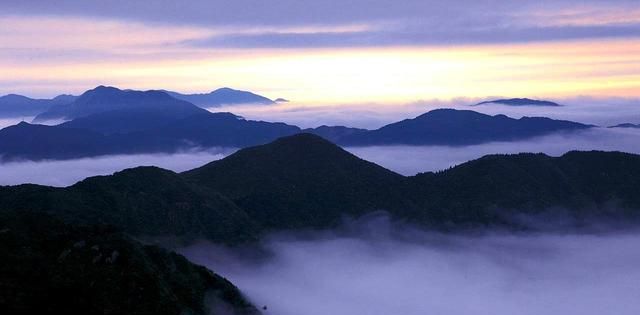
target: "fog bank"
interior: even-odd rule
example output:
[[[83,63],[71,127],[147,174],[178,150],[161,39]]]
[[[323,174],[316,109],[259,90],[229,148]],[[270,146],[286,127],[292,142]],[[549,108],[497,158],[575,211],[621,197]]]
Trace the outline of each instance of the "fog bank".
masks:
[[[345,149],[361,158],[378,164],[404,175],[414,175],[420,172],[442,170],[489,154],[531,152],[538,153],[542,152],[552,156],[559,156],[571,150],[590,151],[588,150],[620,151],[632,153],[640,153],[640,129],[626,128],[595,128],[590,130],[565,134],[557,134],[512,142],[495,142],[476,145],[452,147],[446,146],[390,146],[350,147]]]
[[[640,313],[640,246],[640,234],[608,235],[518,235],[450,236],[427,233],[377,220],[356,224],[348,234],[331,232],[274,236],[263,244],[267,255],[256,256],[244,251],[233,251],[205,243],[196,244],[179,251],[195,262],[204,265],[226,277],[241,289],[258,306],[267,305],[266,314],[293,315],[351,315],[356,314],[379,315],[399,314],[406,315],[443,314],[532,315],[601,314],[634,315]]]
[[[532,97],[551,100],[563,105],[558,107],[524,106],[513,106],[494,104],[487,104],[479,106],[469,106],[483,101],[499,99],[505,97],[495,96],[484,98],[474,98],[462,97],[445,100],[441,99],[427,99],[409,103],[377,103],[373,102],[357,104],[300,104],[295,102],[266,106],[247,105],[218,107],[210,108],[210,112],[227,111],[254,120],[279,121],[300,126],[304,128],[311,128],[323,125],[340,125],[370,129],[376,129],[390,123],[417,116],[429,111],[440,108],[452,108],[460,110],[471,110],[491,115],[504,114],[513,118],[519,118],[525,116],[534,116],[573,121],[601,126],[609,126],[627,122],[634,123],[640,123],[640,99],[615,97],[599,98],[584,96],[580,97],[558,98]]]
[[[198,167],[212,161],[220,159],[235,151],[235,149],[227,148],[219,148],[203,151],[170,154],[151,154],[129,155],[119,155],[56,161],[21,161],[5,163],[0,163],[0,185],[11,185],[27,183],[32,183],[59,187],[71,185],[87,177],[99,175],[108,175],[124,169],[140,166],[156,166],[178,172],[184,171]]]

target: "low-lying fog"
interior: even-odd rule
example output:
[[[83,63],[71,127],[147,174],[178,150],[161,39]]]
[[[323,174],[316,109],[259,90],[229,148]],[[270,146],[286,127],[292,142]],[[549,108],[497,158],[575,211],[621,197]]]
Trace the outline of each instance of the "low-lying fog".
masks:
[[[61,187],[71,185],[87,177],[99,175],[108,175],[124,169],[140,166],[156,166],[178,172],[184,171],[198,167],[212,161],[220,159],[235,151],[235,149],[218,148],[205,151],[176,153],[177,154],[152,154],[130,155],[119,155],[56,161],[25,161],[0,163],[0,185],[11,185],[27,183],[31,183]]]
[[[405,175],[413,175],[420,172],[441,170],[489,154],[501,153],[542,152],[556,156],[571,150],[615,150],[640,154],[640,129],[624,128],[596,128],[588,131],[561,135],[554,135],[513,142],[500,142],[458,147],[436,146],[392,146],[370,147],[352,147],[347,150],[362,158]],[[111,174],[122,169],[144,165],[153,165],[179,172],[201,166],[209,162],[222,158],[236,150],[220,148],[206,151],[185,152],[176,154],[159,154],[121,155],[71,160],[34,162],[31,161],[0,163],[0,185],[8,185],[30,183],[58,186],[66,186],[90,176]]]
[[[640,129],[626,128],[595,128],[591,130],[565,134],[558,134],[513,142],[498,142],[467,146],[450,147],[446,146],[388,146],[356,147],[346,148],[352,153],[364,159],[383,166],[404,175],[414,175],[420,172],[440,170],[491,154],[501,153],[540,152],[553,156],[559,156],[571,150],[580,150],[585,151],[589,150],[620,151],[632,153],[640,153]]]
[[[408,227],[388,223],[385,219],[376,218],[353,224],[339,232],[322,232],[300,235],[277,235],[264,242],[264,255],[251,254],[248,250],[234,251],[206,243],[195,244],[179,251],[193,261],[204,265],[226,277],[235,284],[258,306],[267,306],[266,314],[291,315],[351,315],[355,314],[380,315],[468,314],[507,315],[528,314],[565,315],[569,314],[594,315],[608,314],[633,315],[640,313],[640,234],[581,235],[577,234],[553,235],[509,235],[459,236],[431,234]]]
[[[210,112],[227,111],[254,120],[279,121],[299,126],[303,128],[311,128],[323,125],[341,125],[360,128],[375,129],[390,123],[417,116],[434,109],[441,108],[452,108],[460,110],[472,110],[491,115],[504,114],[513,118],[519,118],[525,116],[539,116],[565,120],[570,120],[587,124],[592,124],[605,127],[622,123],[640,123],[640,99],[611,97],[607,98],[581,97],[574,97],[558,99],[550,99],[564,106],[552,107],[528,106],[513,106],[494,104],[487,104],[479,106],[468,106],[482,101],[499,99],[504,97],[495,96],[486,98],[455,98],[447,100],[434,99],[417,101],[410,103],[378,103],[311,105],[299,104],[295,102],[279,104],[274,106],[254,105],[239,105],[210,108]]]

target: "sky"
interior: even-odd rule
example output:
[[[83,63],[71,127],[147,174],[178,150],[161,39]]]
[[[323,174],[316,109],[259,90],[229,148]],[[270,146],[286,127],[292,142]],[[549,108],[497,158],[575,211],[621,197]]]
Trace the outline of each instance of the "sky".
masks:
[[[254,91],[272,98],[283,97],[308,106],[335,104],[401,104],[428,99],[483,98],[494,96],[550,98],[554,99],[588,95],[592,97],[640,97],[640,3],[636,0],[523,0],[519,1],[477,0],[442,1],[424,0],[354,0],[302,1],[298,0],[174,1],[97,1],[2,0],[0,9],[0,94],[17,93],[35,97],[49,97],[62,93],[78,94],[100,84],[136,89],[170,89],[182,92],[203,92],[226,86]]]

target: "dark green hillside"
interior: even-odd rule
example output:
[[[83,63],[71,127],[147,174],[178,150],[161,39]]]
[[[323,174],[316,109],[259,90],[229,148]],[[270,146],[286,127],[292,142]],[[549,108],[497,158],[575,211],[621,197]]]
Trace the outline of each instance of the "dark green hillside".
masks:
[[[142,167],[123,171],[110,176],[93,177],[67,188],[55,188],[27,185],[0,188],[0,209],[41,211],[54,214],[70,222],[109,224],[135,236],[177,236],[183,239],[207,238],[212,241],[233,244],[257,240],[267,231],[277,230],[333,227],[344,217],[357,217],[373,211],[384,210],[396,218],[438,229],[498,227],[512,229],[526,227],[522,217],[543,217],[550,222],[569,222],[577,227],[587,223],[610,221],[629,223],[637,221],[640,210],[640,156],[614,152],[572,152],[558,158],[540,154],[490,155],[439,173],[427,173],[407,178],[359,158],[318,136],[307,134],[298,134],[264,145],[243,149],[228,157],[182,174],[151,167]]]
[[[92,177],[67,188],[51,188],[29,185],[4,188],[0,193],[0,208],[15,210],[36,210],[54,214],[71,222],[111,224],[133,235],[156,236],[177,236],[187,239],[204,237],[216,241],[233,243],[254,240],[257,234],[257,227],[247,215],[232,202],[214,191],[192,185],[173,172],[153,167],[140,167],[119,172],[111,176]]]
[[[369,211],[383,209],[403,213],[412,207],[402,197],[405,178],[379,166],[361,159],[320,137],[310,134],[300,134],[280,139],[269,144],[241,150],[228,157],[182,174],[197,185],[208,187],[220,192],[231,199],[242,208],[254,219],[270,229],[303,228],[325,227],[337,223],[342,216],[359,216]]]
[[[155,246],[145,246],[109,228],[94,226],[70,226],[45,215],[25,212],[0,212],[0,280],[0,314],[138,314],[160,315],[197,314],[229,314],[231,310],[237,314],[259,314],[230,282],[200,266],[194,265],[178,254],[168,252]]]
[[[590,219],[635,219],[639,217],[640,203],[640,156],[615,152],[597,152],[570,152],[558,158],[551,157],[541,154],[491,155],[439,173],[425,173],[410,178],[414,194],[421,197],[425,218],[449,224],[478,225],[512,224],[513,215],[532,215],[546,213],[553,220],[555,210],[557,220],[561,216],[569,216],[569,219],[584,223]]]

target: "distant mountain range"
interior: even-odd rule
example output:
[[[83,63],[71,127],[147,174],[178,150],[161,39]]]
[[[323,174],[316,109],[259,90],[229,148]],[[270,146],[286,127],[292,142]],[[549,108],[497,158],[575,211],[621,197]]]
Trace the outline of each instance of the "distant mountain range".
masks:
[[[593,126],[573,122],[539,117],[526,117],[515,119],[502,115],[491,116],[468,110],[442,109],[436,109],[412,119],[408,119],[387,125],[375,130],[367,131],[341,127],[322,127],[306,131],[323,136],[328,135],[330,140],[345,146],[394,145],[400,144],[407,145],[466,145],[497,141],[510,141],[524,139],[562,131],[573,131],[586,129]]]
[[[52,107],[47,111],[36,116],[34,122],[44,121],[58,119],[69,120],[86,117],[92,115],[115,112],[119,111],[134,112],[138,115],[147,115],[162,116],[168,118],[174,116],[180,118],[199,113],[203,113],[207,111],[188,102],[176,99],[161,91],[144,91],[122,90],[112,87],[100,86],[84,93],[69,104]]]
[[[497,141],[514,141],[559,132],[569,132],[587,129],[593,126],[573,122],[537,117],[528,117],[513,119],[503,115],[492,116],[465,110],[444,109],[434,110],[414,118],[390,124],[375,130],[370,130],[338,126],[325,126],[302,130],[296,126],[279,123],[246,120],[230,113],[212,113],[189,102],[177,99],[162,91],[135,91],[101,86],[84,93],[69,104],[56,106],[36,117],[34,121],[57,119],[71,119],[57,126],[48,126],[23,123],[0,130],[0,155],[3,160],[20,159],[64,159],[114,154],[153,153],[168,153],[184,150],[215,147],[234,147],[239,148],[266,143],[280,137],[305,132],[316,134],[344,146],[395,145],[466,145]]]
[[[271,105],[284,100],[280,98],[275,101],[263,96],[255,94],[251,92],[231,89],[232,88],[220,88],[209,93],[199,94],[183,94],[169,91],[165,91],[174,98],[187,101],[204,108],[213,107],[218,107],[224,105],[251,104]]]
[[[34,117],[35,116],[46,111],[55,106],[69,104],[75,100],[76,96],[68,95],[60,95],[52,99],[36,99],[14,94],[11,94],[0,97],[0,118]]]
[[[640,124],[624,123],[622,124],[620,124],[608,127],[609,128],[640,128]]]
[[[211,307],[226,306],[238,314],[259,314],[232,284],[202,267],[193,265],[177,254],[139,243],[136,238],[172,237],[179,241],[208,240],[230,246],[258,243],[268,232],[337,227],[345,217],[358,217],[382,210],[395,219],[440,232],[482,231],[539,231],[577,229],[581,231],[618,227],[637,227],[640,223],[640,155],[615,152],[571,152],[557,158],[539,154],[490,155],[441,172],[406,177],[359,158],[319,136],[303,133],[279,139],[271,143],[240,150],[225,158],[184,173],[176,173],[154,167],[137,167],[106,176],[91,177],[65,188],[30,185],[0,187],[0,254],[4,260],[0,273],[6,293],[0,303],[7,302],[11,313],[59,310],[74,313],[94,313],[92,306],[118,313],[170,314],[185,313],[202,315],[210,313]]]
[[[554,102],[543,100],[537,100],[526,98],[513,98],[511,99],[500,99],[481,102],[474,105],[473,106],[483,105],[488,104],[498,104],[512,106],[563,106]]]
[[[110,87],[100,86],[83,94],[85,97],[76,104],[72,104],[80,97],[71,95],[59,95],[52,99],[33,99],[22,95],[10,94],[0,97],[0,118],[37,117],[36,122],[40,122],[48,120],[71,119],[100,111],[101,106],[106,110],[112,110],[121,107],[126,107],[136,101],[134,94],[130,100],[120,103],[108,103],[100,105],[88,99],[90,95],[84,94],[106,94]],[[176,99],[186,101],[203,108],[218,107],[224,105],[254,104],[269,105],[280,102],[289,102],[281,97],[274,101],[263,96],[246,91],[237,90],[229,88],[221,88],[209,93],[199,94],[184,94],[164,90],[160,90]],[[148,91],[144,92],[124,90],[131,93],[154,93],[159,91]],[[106,95],[101,95],[103,101]],[[92,102],[91,106],[85,106]]]

